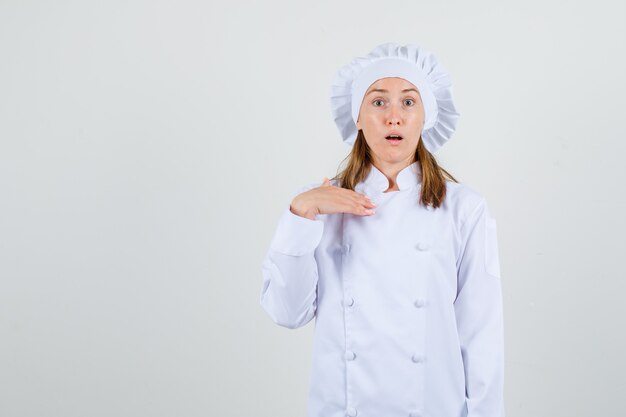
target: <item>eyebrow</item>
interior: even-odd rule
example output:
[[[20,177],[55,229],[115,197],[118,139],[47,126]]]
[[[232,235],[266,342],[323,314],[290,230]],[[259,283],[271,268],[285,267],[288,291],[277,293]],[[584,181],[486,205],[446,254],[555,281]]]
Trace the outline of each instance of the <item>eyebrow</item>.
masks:
[[[374,92],[388,93],[389,91],[385,89],[372,89],[365,95],[367,95]],[[405,89],[400,92],[405,93],[410,91],[413,91],[419,94],[419,93],[416,89],[412,88],[408,88],[410,89]]]

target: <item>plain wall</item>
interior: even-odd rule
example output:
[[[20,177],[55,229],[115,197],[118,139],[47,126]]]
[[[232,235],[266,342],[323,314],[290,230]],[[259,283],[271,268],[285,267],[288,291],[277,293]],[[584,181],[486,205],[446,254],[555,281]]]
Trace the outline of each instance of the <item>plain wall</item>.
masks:
[[[295,331],[276,326],[260,307],[261,262],[288,197],[301,185],[334,175],[350,149],[342,143],[330,113],[328,87],[336,69],[384,42],[414,43],[430,49],[451,74],[460,117],[455,135],[436,155],[442,166],[486,197],[497,223],[505,315],[506,417],[607,417],[623,415],[622,395],[626,390],[624,271],[626,189],[625,142],[626,5],[623,1],[428,2],[408,1],[258,1],[236,2],[190,1],[0,1],[0,417],[169,416],[304,416],[312,351],[313,322]]]

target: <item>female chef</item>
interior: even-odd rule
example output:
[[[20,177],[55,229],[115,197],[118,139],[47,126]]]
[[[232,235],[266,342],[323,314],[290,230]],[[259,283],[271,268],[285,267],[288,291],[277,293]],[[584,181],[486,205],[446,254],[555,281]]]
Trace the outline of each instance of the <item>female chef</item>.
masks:
[[[282,214],[262,265],[263,281],[260,304],[276,324],[292,329],[303,326],[315,317],[313,361],[308,402],[307,417],[504,417],[503,326],[501,284],[495,220],[491,215],[484,197],[472,188],[461,184],[439,166],[432,154],[452,136],[459,116],[453,101],[452,86],[447,72],[428,50],[417,46],[386,43],[338,70],[331,87],[331,102],[334,119],[344,142],[352,147],[346,168],[333,179],[309,184],[297,190]]]

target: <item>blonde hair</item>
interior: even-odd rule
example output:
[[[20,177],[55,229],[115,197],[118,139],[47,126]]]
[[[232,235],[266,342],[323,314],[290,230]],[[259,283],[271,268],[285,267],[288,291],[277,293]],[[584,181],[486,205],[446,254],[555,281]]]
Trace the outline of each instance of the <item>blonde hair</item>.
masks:
[[[418,202],[425,206],[431,205],[434,209],[440,207],[444,200],[446,195],[446,177],[452,181],[459,183],[455,178],[438,164],[434,155],[429,152],[423,144],[423,141],[420,135],[413,162],[418,161],[420,165],[422,174],[421,189],[420,197]],[[371,169],[372,162],[371,149],[367,144],[362,130],[359,130],[351,151],[344,161],[348,161],[346,167],[337,174],[333,179],[338,180],[340,187],[353,190],[358,183],[366,179]]]

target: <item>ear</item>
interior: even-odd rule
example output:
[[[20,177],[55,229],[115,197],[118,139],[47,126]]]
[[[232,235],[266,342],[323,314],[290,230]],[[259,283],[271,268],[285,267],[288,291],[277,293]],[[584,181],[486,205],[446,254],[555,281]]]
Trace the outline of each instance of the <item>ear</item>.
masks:
[[[357,131],[361,129],[360,124],[360,118],[357,118],[356,124],[357,128]]]

